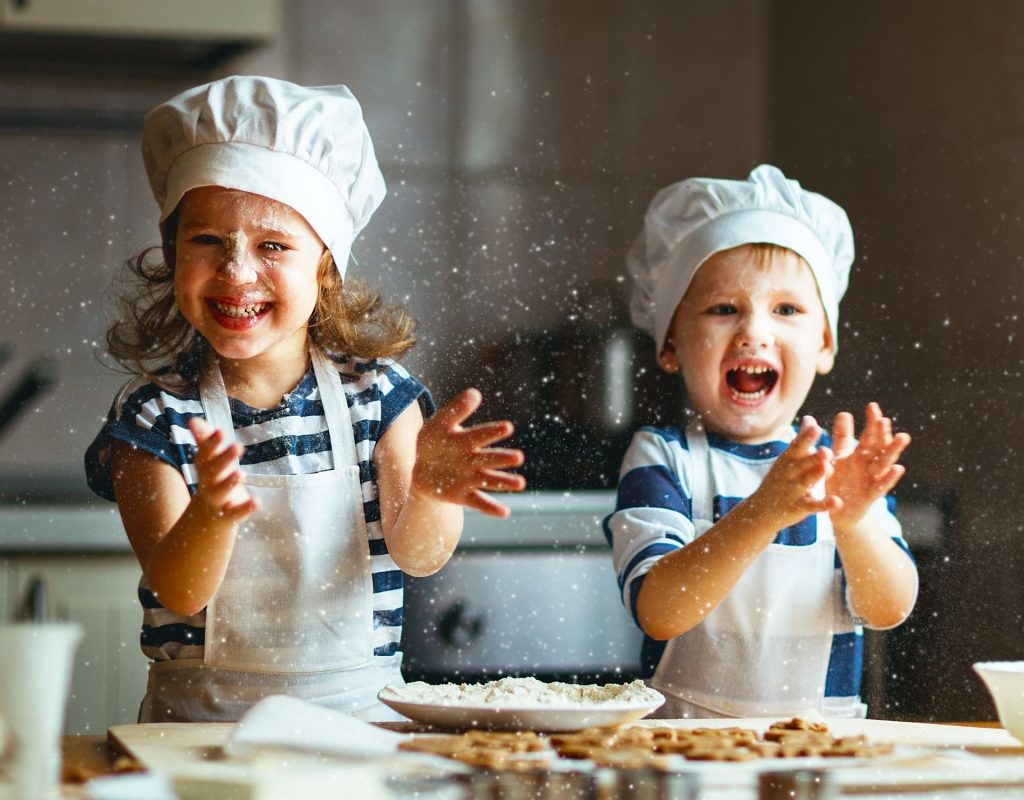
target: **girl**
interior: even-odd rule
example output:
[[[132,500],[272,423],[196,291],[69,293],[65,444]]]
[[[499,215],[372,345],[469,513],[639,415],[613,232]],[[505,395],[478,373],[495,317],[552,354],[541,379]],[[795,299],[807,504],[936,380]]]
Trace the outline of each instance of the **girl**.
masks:
[[[505,470],[523,464],[521,451],[490,447],[512,433],[509,421],[462,427],[481,402],[479,391],[468,390],[424,422],[434,408],[425,388],[392,360],[412,346],[412,324],[406,313],[344,279],[351,243],[383,199],[384,185],[357,100],[342,86],[310,88],[261,77],[232,77],[189,90],[147,114],[142,153],[160,211],[163,263],[153,267],[142,253],[133,264],[143,289],[107,335],[112,355],[141,376],[125,386],[85,458],[91,487],[116,502],[133,548],[142,566],[143,650],[153,661],[140,721],[233,721],[267,694],[289,694],[374,720],[391,714],[375,698],[382,686],[401,681],[402,573],[428,575],[447,563],[461,535],[463,505],[500,517],[509,512],[483,490],[521,491],[524,479]]]

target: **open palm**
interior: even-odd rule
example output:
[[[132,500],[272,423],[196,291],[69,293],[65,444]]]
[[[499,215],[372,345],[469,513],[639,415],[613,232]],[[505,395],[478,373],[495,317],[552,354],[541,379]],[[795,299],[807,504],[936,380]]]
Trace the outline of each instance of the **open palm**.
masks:
[[[896,462],[910,442],[910,435],[903,433],[892,434],[892,420],[884,416],[878,403],[870,403],[866,409],[865,423],[859,441],[855,436],[854,417],[846,411],[837,415],[833,432],[834,471],[825,483],[828,494],[838,496],[843,502],[842,506],[830,512],[834,526],[838,528],[855,524],[865,515],[872,504],[892,490],[905,473],[905,468]]]

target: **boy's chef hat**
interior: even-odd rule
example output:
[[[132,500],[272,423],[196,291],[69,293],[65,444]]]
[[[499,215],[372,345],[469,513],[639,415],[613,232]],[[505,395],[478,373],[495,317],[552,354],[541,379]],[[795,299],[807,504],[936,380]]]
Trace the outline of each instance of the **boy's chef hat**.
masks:
[[[777,167],[762,164],[753,170],[745,181],[693,178],[670,185],[657,193],[647,209],[643,230],[627,254],[627,264],[634,281],[631,305],[632,322],[653,336],[660,352],[676,309],[700,265],[714,253],[745,244],[768,243],[788,248],[803,257],[813,272],[832,334],[833,350],[837,348],[838,305],[847,287],[850,267],[854,257],[853,234],[845,211],[828,198],[802,189],[797,181],[787,179]]]
[[[160,209],[160,220],[163,224],[188,190],[212,184],[262,195],[287,205],[303,216],[329,249],[341,274],[345,273],[353,240],[382,201],[386,190],[359,104],[345,86],[306,87],[266,77],[233,76],[187,90],[149,112],[144,121],[142,151],[149,182]]]

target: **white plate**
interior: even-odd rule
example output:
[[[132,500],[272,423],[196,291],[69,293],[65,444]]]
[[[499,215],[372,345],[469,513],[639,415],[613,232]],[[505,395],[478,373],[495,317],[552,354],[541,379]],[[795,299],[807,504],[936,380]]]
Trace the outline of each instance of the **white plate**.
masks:
[[[383,703],[414,721],[439,727],[460,729],[475,728],[494,730],[530,730],[538,732],[568,732],[590,727],[605,727],[619,725],[643,718],[666,702],[661,698],[641,703],[625,703],[577,704],[559,707],[541,706],[526,707],[494,706],[475,706],[410,702],[400,699],[390,687],[382,690],[377,696]]]

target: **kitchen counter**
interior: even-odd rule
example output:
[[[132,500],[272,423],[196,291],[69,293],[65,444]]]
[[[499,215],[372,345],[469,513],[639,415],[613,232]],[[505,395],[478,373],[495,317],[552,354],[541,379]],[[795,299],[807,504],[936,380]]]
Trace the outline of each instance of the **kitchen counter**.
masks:
[[[0,505],[0,555],[11,554],[94,553],[101,554],[131,553],[116,505],[112,503],[95,504],[50,504]]]
[[[467,511],[464,533],[460,545],[464,549],[493,549],[500,546],[557,548],[607,547],[600,526],[601,519],[614,508],[614,493],[606,491],[582,491],[578,492],[528,492],[500,497],[513,511],[507,520],[498,520],[472,510]],[[110,554],[131,552],[116,505],[99,501],[95,503],[0,504],[0,554],[26,554],[77,553]]]

